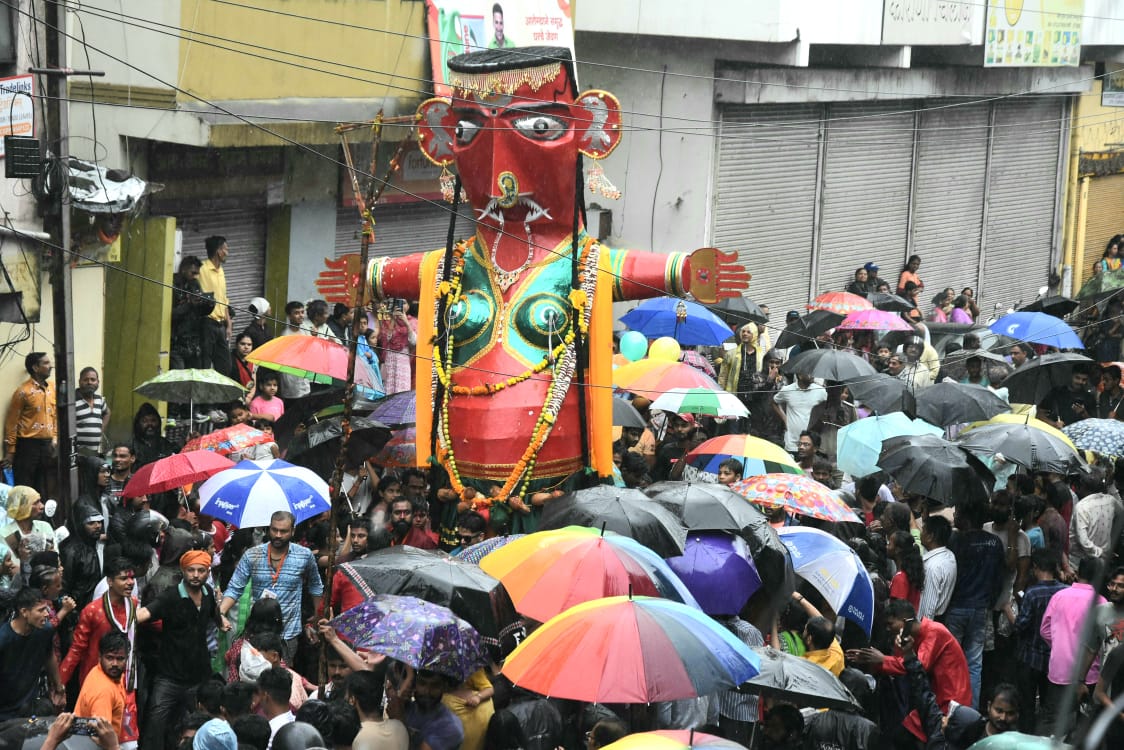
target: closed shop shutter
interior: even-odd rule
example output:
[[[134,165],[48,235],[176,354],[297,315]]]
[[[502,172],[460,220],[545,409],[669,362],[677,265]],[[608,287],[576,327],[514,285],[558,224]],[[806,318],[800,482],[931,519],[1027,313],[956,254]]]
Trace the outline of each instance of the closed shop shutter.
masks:
[[[913,228],[909,254],[919,255],[923,263],[918,273],[926,285],[922,308],[927,316],[932,310],[931,298],[945,287],[953,287],[958,293],[965,287],[975,287],[978,277],[978,261],[981,239],[987,159],[989,110],[986,104],[925,109],[921,114],[921,136],[918,149]],[[888,264],[882,275],[895,287],[905,257]]]
[[[263,296],[266,252],[266,208],[262,207],[205,211],[169,211],[177,220],[177,227],[182,233],[182,256],[194,255],[206,262],[205,238],[214,235],[226,237],[229,254],[224,265],[228,296],[235,315],[234,330],[239,331],[251,320],[246,308],[251,298]]]
[[[410,202],[412,203],[379,204],[372,213],[375,220],[375,241],[371,249],[372,257],[394,257],[446,247],[451,203]],[[336,227],[335,257],[361,253],[361,224],[357,210],[353,207],[339,208]],[[463,204],[457,222],[456,239],[462,239],[473,235],[471,206]]]
[[[821,108],[806,105],[786,107],[729,106],[723,109],[719,147],[712,236],[714,245],[725,250],[737,250],[740,261],[753,276],[746,294],[760,304],[770,304],[774,321],[783,321],[786,309],[803,309],[809,298]]]
[[[1083,267],[1074,270],[1074,281],[1073,288],[1075,292],[1093,275],[1093,267],[1101,258],[1109,240],[1117,234],[1124,232],[1124,174],[1094,177],[1089,180],[1085,228],[1084,254]]]
[[[908,108],[899,103],[881,104],[833,104],[828,110],[822,218],[816,293],[842,289],[853,280],[855,269],[872,260],[888,271],[896,267],[906,248],[912,164],[914,117],[911,113],[897,114]]]
[[[995,111],[984,265],[979,294],[981,313],[992,310],[996,303],[1005,308],[1032,301],[1041,287],[1048,283],[1054,239],[1060,137],[1061,139],[1064,98],[1048,96],[1001,100],[994,103]]]

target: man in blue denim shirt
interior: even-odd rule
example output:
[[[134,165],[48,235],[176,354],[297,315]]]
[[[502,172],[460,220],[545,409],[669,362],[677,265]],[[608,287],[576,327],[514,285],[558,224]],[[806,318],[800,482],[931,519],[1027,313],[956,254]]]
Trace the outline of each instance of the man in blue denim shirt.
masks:
[[[987,506],[981,503],[961,504],[956,508],[954,524],[957,531],[948,545],[957,560],[958,576],[949,606],[944,616],[944,623],[952,635],[959,641],[967,659],[973,695],[973,708],[978,707],[987,612],[994,606],[1005,578],[1005,550],[998,538],[982,528],[987,516]]]

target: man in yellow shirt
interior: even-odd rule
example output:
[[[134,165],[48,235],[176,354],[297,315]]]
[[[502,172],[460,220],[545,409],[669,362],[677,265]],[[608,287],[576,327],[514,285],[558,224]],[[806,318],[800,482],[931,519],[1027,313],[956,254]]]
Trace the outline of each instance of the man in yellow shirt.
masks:
[[[845,656],[840,644],[835,637],[835,629],[832,621],[822,616],[819,610],[800,593],[794,593],[793,598],[802,606],[809,617],[802,636],[807,651],[803,654],[804,658],[825,668],[838,677],[845,667]]]
[[[226,238],[217,235],[206,238],[205,243],[208,259],[202,264],[198,281],[203,292],[213,295],[216,304],[212,312],[203,322],[200,365],[203,369],[212,368],[224,375],[228,375],[232,368],[229,340],[232,329],[232,320],[223,265],[229,253]]]
[[[48,494],[48,484],[53,476],[57,450],[57,410],[54,385],[47,381],[54,367],[50,355],[44,352],[32,352],[25,357],[25,367],[30,377],[13,393],[5,422],[3,465],[12,467],[16,484],[33,487],[42,494]]]

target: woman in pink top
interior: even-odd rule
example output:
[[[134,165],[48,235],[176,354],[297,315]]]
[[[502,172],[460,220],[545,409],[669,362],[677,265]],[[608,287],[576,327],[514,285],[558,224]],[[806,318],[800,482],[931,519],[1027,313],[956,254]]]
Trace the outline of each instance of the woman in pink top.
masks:
[[[898,570],[891,580],[889,592],[891,598],[908,600],[916,609],[919,605],[921,593],[924,585],[924,568],[920,551],[911,533],[900,530],[892,533],[887,541],[887,553],[896,563]]]
[[[917,273],[922,261],[918,255],[911,255],[906,265],[900,273],[897,285],[897,294],[902,296],[905,291],[907,282],[912,282],[922,289],[924,285]]]
[[[256,396],[252,399],[249,405],[252,419],[264,420],[272,423],[279,419],[284,413],[284,405],[282,399],[276,395],[279,384],[279,377],[277,373],[263,370],[259,370],[259,382]]]
[[[953,323],[973,324],[974,320],[970,310],[970,299],[966,296],[962,294],[955,297],[952,303],[952,310],[950,320]]]

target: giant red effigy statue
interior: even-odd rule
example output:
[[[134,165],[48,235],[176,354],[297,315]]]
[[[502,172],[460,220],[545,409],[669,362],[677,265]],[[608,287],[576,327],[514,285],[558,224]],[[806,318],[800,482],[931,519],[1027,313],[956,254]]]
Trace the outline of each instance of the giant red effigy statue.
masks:
[[[536,47],[472,52],[449,60],[452,99],[430,99],[418,107],[419,146],[431,161],[443,167],[455,166],[463,191],[478,216],[474,235],[442,251],[371,261],[366,276],[374,297],[420,299],[417,357],[417,453],[420,465],[435,460],[446,468],[454,491],[463,495],[466,486],[503,500],[561,487],[572,477],[607,478],[612,473],[611,434],[612,301],[688,293],[705,303],[737,294],[748,278],[730,255],[708,247],[689,254],[610,249],[586,233],[582,220],[582,155],[599,160],[612,152],[622,138],[620,104],[612,94],[602,91],[577,92],[570,54],[566,48]]]

